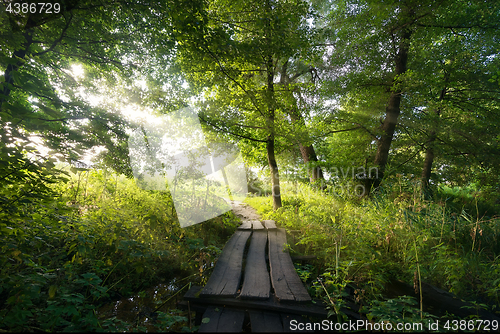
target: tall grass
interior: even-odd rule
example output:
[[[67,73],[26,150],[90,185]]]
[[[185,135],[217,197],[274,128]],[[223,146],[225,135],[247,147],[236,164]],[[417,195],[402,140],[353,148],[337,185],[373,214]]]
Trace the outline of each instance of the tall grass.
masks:
[[[426,201],[420,195],[419,184],[394,177],[386,181],[384,190],[371,198],[357,198],[351,195],[339,196],[298,182],[285,182],[282,186],[283,207],[273,213],[269,198],[250,198],[246,201],[262,212],[266,218],[276,220],[280,226],[301,232],[295,238],[294,251],[317,255],[319,259],[317,265],[324,271],[329,268],[337,277],[343,272],[343,280],[353,282],[361,288],[367,299],[378,299],[389,279],[398,279],[418,287],[422,281],[432,284],[465,298],[477,299],[494,304],[499,304],[500,278],[500,217],[485,218],[478,215],[474,217],[464,211],[456,212],[447,207],[445,202]]]
[[[226,241],[235,230],[234,215],[229,214],[215,218],[205,223],[181,229],[175,215],[170,197],[167,192],[147,191],[139,188],[133,180],[100,169],[69,174],[69,182],[53,184],[54,193],[58,195],[53,200],[42,205],[27,204],[18,206],[20,218],[11,222],[11,229],[0,230],[3,242],[0,246],[0,331],[55,331],[144,330],[133,324],[122,325],[117,319],[100,319],[96,312],[100,305],[112,299],[130,295],[160,282],[191,275],[203,279],[202,272],[207,270]]]

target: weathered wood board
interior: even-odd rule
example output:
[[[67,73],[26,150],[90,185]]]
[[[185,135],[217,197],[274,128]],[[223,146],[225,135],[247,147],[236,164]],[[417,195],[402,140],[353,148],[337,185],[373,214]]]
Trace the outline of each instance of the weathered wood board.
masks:
[[[267,240],[267,232],[264,230],[257,230],[253,232],[249,249],[247,255],[243,284],[240,296],[243,299],[268,299],[270,295],[270,280],[265,257]]]
[[[275,229],[277,228],[274,220],[264,220],[261,222],[265,225],[266,229]]]
[[[252,229],[252,222],[250,221],[243,221],[241,225],[237,228],[240,230],[248,230]]]
[[[203,287],[193,286],[184,296],[184,300],[193,303],[191,304],[210,306],[224,306],[243,309],[262,311],[267,311],[308,316],[326,318],[328,314],[323,304],[319,300],[315,304],[309,303],[278,303],[272,296],[267,300],[244,300],[233,298],[214,298],[198,297],[198,294]]]
[[[296,272],[291,259],[289,253],[284,251],[284,246],[286,242],[286,234],[285,230],[280,228],[281,229],[268,230],[269,258],[271,280],[274,290],[276,298],[280,301],[294,301],[301,302],[310,301],[311,299],[301,280]]]
[[[250,231],[237,231],[226,244],[221,255],[216,264],[214,270],[207,283],[200,295],[207,297],[226,297],[235,296],[239,288],[242,272],[242,265],[243,255],[247,241],[252,232]]]
[[[273,313],[257,311],[249,311],[249,315],[251,327],[252,332],[270,333],[283,332],[283,327],[281,317],[279,313]]]
[[[263,230],[264,228],[264,227],[260,221],[254,220],[256,221],[252,221],[252,226],[253,230]]]
[[[245,315],[244,311],[240,310],[229,309],[225,308],[209,307],[203,315],[201,324],[199,328],[198,332],[241,332]]]

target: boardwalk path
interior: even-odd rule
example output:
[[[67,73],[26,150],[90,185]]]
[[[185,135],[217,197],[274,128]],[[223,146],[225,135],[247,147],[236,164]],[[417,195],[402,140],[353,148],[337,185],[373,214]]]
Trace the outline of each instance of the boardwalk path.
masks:
[[[273,221],[261,221],[255,210],[244,203],[233,201],[233,212],[242,220],[242,224],[226,244],[205,287],[192,287],[184,297],[184,304],[189,304],[190,309],[197,311],[201,319],[200,332],[241,332],[242,330],[256,332],[281,332],[290,330],[290,321],[304,322],[303,315],[326,319],[326,312],[323,307],[312,302],[310,297],[295,270],[289,254],[284,250],[286,242],[286,233],[284,229],[278,229]]]
[[[247,204],[239,201],[231,201],[232,210],[235,215],[242,220],[242,222],[255,220],[259,220],[261,219],[260,215],[256,212],[254,208],[253,208]]]

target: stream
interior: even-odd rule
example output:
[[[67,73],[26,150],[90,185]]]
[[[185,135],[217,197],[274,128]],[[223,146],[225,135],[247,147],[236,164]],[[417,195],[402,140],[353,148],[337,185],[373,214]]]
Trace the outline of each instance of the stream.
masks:
[[[159,312],[169,313],[179,316],[179,313],[173,313],[172,310],[175,310],[177,302],[182,299],[183,293],[188,289],[182,289],[185,291],[179,291],[186,284],[178,284],[179,279],[175,278],[168,283],[162,283],[144,290],[133,296],[115,301],[104,305],[98,311],[99,318],[104,319],[115,318],[134,325],[145,327],[148,332],[155,332],[159,330],[155,325]]]

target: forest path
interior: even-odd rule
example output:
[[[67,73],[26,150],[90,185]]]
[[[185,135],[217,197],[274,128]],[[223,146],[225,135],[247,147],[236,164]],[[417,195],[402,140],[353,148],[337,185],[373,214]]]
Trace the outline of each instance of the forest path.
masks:
[[[243,221],[246,221],[261,220],[261,216],[257,213],[255,209],[249,205],[245,203],[240,201],[233,200],[228,202],[232,206],[232,210],[238,218],[239,218]]]
[[[242,223],[225,245],[205,286],[192,286],[178,306],[197,312],[196,323],[199,327],[199,332],[277,332],[290,331],[292,322],[306,323],[304,316],[326,319],[328,313],[320,301],[313,302],[307,290],[295,269],[291,258],[286,247],[286,231],[282,228],[277,228],[275,222],[271,220],[262,221],[255,209],[244,203],[235,200],[229,201],[236,216],[241,219]]]

